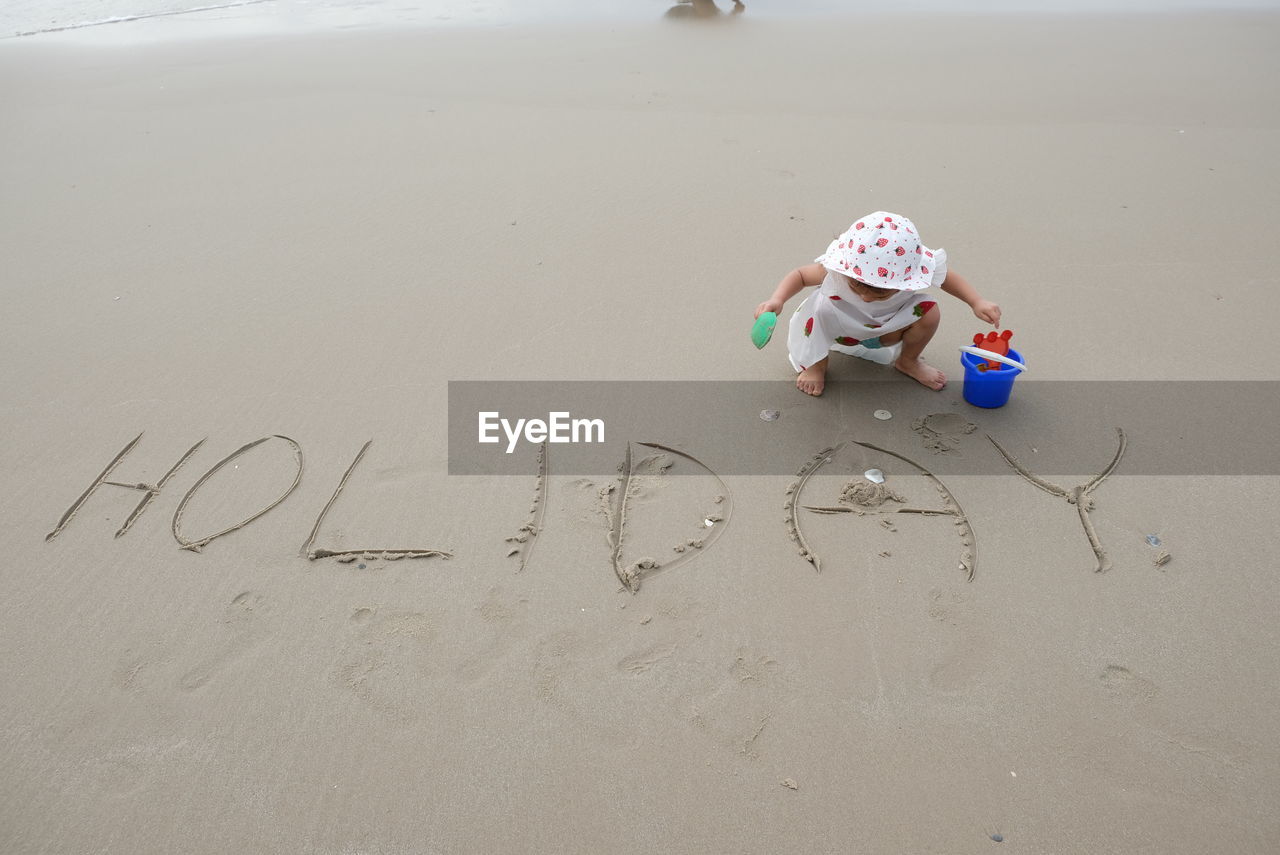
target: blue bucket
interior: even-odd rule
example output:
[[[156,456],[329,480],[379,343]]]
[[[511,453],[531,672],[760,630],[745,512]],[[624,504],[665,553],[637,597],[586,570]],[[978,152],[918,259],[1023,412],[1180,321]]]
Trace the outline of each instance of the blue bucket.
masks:
[[[1008,402],[1016,378],[1023,370],[1013,366],[1003,365],[998,369],[985,369],[987,359],[962,350],[961,359],[964,368],[963,397],[966,402],[974,406],[985,408],[1000,408]],[[1010,349],[1006,357],[1017,362],[1024,363],[1022,356],[1015,350]]]

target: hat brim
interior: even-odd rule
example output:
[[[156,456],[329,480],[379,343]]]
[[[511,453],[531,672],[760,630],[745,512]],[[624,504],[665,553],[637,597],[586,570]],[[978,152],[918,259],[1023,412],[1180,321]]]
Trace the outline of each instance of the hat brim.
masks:
[[[933,286],[933,273],[920,273],[919,264],[913,265],[913,274],[905,279],[893,279],[880,283],[869,282],[854,273],[854,267],[858,266],[859,258],[852,245],[856,236],[850,232],[845,232],[827,247],[827,251],[813,260],[830,271],[859,281],[871,288],[887,288],[893,291],[922,291]],[[922,243],[920,247],[920,256],[923,260],[925,256],[935,265],[939,263],[946,265],[947,250],[933,250]],[[839,247],[842,242],[846,244],[844,251]]]
[[[868,282],[858,277],[852,272],[853,264],[848,263],[846,256],[847,250],[835,250],[834,258],[830,247],[827,252],[815,259],[815,262],[821,264],[825,269],[857,281],[870,287],[902,291],[911,291],[922,290],[932,287],[932,274],[922,275],[917,274],[907,279],[878,284]],[[930,250],[922,246],[922,252],[933,252],[936,256],[941,250]]]

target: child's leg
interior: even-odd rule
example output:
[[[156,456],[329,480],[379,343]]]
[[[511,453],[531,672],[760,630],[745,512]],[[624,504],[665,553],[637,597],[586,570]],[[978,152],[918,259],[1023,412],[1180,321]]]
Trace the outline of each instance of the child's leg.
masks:
[[[936,305],[930,307],[918,321],[898,332],[881,337],[882,343],[891,344],[900,340],[902,344],[902,350],[894,365],[894,367],[931,389],[940,390],[946,385],[946,375],[921,359],[921,354],[934,335],[939,325],[940,313]]]
[[[788,335],[788,357],[792,366],[798,373],[796,384],[798,389],[808,395],[820,396],[824,390],[830,344],[836,335],[840,335],[840,320],[830,308],[831,301],[815,291],[801,303],[789,322]]]
[[[802,370],[797,377],[796,384],[801,391],[813,396],[821,396],[825,385],[825,375],[828,364],[828,357],[824,357],[814,364]]]

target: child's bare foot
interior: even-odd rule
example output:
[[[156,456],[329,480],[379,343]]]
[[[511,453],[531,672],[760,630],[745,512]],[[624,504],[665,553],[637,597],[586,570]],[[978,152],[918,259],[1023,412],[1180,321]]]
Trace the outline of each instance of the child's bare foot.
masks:
[[[946,377],[944,373],[930,365],[920,358],[906,360],[900,357],[894,364],[894,368],[911,377],[927,387],[936,390],[941,390],[946,384]]]
[[[811,396],[821,396],[825,385],[825,375],[827,367],[827,358],[801,371],[796,380],[797,389]]]

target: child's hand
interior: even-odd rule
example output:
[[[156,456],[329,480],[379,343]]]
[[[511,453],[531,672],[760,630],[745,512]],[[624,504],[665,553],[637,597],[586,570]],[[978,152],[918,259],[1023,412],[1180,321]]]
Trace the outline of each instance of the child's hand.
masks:
[[[762,314],[766,312],[772,312],[776,314],[781,313],[784,303],[775,299],[770,298],[757,306],[753,317],[757,318]]]
[[[972,304],[972,310],[976,317],[995,326],[999,327],[1001,316],[1001,311],[998,305],[990,301],[979,299]]]

